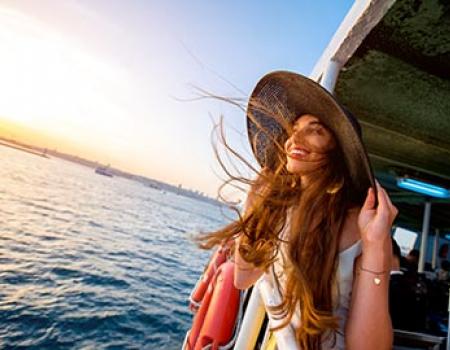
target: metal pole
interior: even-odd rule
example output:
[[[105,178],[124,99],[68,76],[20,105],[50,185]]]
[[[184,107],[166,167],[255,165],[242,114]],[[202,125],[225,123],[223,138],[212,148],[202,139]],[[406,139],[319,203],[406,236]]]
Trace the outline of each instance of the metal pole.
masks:
[[[261,298],[260,292],[258,286],[260,282],[256,282],[255,286],[254,286],[249,299],[237,340],[233,349],[236,350],[240,350],[253,349],[256,343],[262,324],[264,320],[265,312],[264,304]]]
[[[431,202],[426,200],[425,204],[423,220],[422,233],[421,240],[420,253],[418,267],[418,271],[419,273],[423,273],[426,259],[427,245],[430,219],[431,207]]]
[[[433,250],[432,263],[432,267],[433,271],[436,269],[437,259],[439,244],[439,229],[436,229],[435,232],[435,236]]]
[[[341,68],[341,64],[336,61],[332,60],[330,60],[325,70],[324,71],[320,81],[320,84],[331,93],[333,93],[336,82]]]

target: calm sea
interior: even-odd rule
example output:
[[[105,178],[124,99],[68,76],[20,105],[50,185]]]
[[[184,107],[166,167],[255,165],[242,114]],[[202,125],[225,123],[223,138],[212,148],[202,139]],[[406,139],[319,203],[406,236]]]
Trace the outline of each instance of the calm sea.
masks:
[[[57,159],[47,159],[0,146],[0,348],[29,349],[179,349],[192,319],[187,307],[187,298],[211,253],[198,250],[190,239],[190,235],[201,230],[210,230],[225,224],[231,215],[218,207],[171,193],[165,193],[122,178],[109,178],[98,175],[91,169]]]

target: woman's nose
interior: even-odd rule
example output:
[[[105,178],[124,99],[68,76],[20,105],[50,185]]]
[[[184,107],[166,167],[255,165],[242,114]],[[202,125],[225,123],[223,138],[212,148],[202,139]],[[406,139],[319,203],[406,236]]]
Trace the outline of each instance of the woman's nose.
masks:
[[[293,131],[291,138],[296,142],[300,142],[302,138],[304,138],[307,134],[307,128],[298,128],[294,130]]]
[[[314,128],[310,126],[305,126],[301,128],[295,128],[297,129],[293,130],[292,137],[294,139],[300,140],[306,136],[311,134],[314,130]]]

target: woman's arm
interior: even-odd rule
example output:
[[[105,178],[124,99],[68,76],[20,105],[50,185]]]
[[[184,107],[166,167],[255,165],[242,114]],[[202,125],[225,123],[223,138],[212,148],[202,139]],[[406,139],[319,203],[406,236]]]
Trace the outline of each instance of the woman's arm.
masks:
[[[238,289],[244,290],[249,288],[260,278],[264,271],[261,269],[256,267],[252,264],[247,262],[243,259],[239,253],[239,244],[241,236],[239,236],[236,241],[235,251],[234,256],[235,263],[234,274],[234,286]]]
[[[370,189],[367,197],[358,218],[358,225],[361,231],[362,247],[362,254],[355,265],[356,271],[353,285],[351,305],[345,331],[346,345],[347,350],[361,349],[370,350],[377,350],[392,349],[393,335],[392,326],[389,311],[388,297],[392,250],[392,243],[390,235],[391,226],[398,212],[391,202],[385,190],[377,183],[379,206],[373,209],[375,201],[374,191]]]
[[[235,264],[234,275],[234,284],[237,289],[244,290],[249,288],[260,278],[264,271],[250,263],[246,262],[242,257],[239,252],[239,247],[241,239],[240,235],[236,240],[235,244],[234,259]],[[263,190],[264,190],[264,186],[258,185],[260,184],[255,184],[250,190],[247,197],[244,207],[244,211],[247,212],[251,208],[255,201],[255,197]]]

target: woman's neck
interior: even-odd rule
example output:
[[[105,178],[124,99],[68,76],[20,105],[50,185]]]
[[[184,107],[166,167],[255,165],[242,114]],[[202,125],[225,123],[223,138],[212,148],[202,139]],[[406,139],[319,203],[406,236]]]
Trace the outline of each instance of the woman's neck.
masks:
[[[304,176],[300,176],[301,188],[302,189],[303,189],[307,188],[310,183],[310,176],[306,175],[302,175]]]

